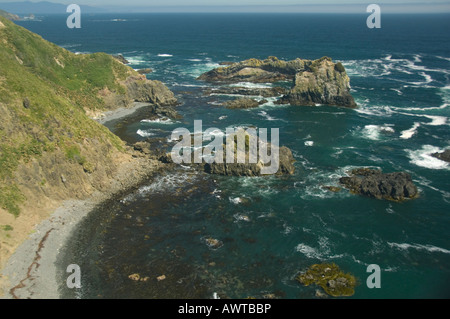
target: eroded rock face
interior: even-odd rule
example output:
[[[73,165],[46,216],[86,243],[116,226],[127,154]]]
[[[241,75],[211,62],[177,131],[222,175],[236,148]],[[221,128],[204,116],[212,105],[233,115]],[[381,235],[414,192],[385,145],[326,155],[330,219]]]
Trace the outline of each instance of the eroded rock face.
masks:
[[[274,83],[282,81],[293,81],[292,89],[285,92],[281,89],[268,89],[260,90],[264,97],[277,97],[281,93],[285,93],[278,103],[283,104],[313,106],[318,104],[350,107],[352,108],[357,106],[353,98],[350,93],[350,80],[347,74],[344,66],[340,63],[334,63],[331,58],[326,57],[316,60],[309,60],[297,59],[290,61],[284,61],[280,60],[275,57],[270,57],[266,60],[250,59],[224,67],[220,67],[205,73],[198,78],[198,80],[220,83],[237,83],[241,82],[264,83]],[[249,92],[255,93],[254,89],[251,91],[240,88],[244,93]]]
[[[173,92],[168,89],[162,82],[154,80],[147,80],[146,78],[138,77],[129,77],[126,81],[126,85],[128,93],[129,98],[136,102],[143,102],[162,105],[175,105],[178,103],[175,97]]]
[[[366,168],[362,169],[356,169],[352,171],[350,177],[342,177],[339,182],[349,189],[354,193],[373,198],[390,200],[395,201],[401,201],[418,197],[419,193],[417,188],[413,182],[410,174],[405,172],[383,173],[379,170]]]
[[[284,104],[299,105],[314,106],[318,104],[332,105],[350,107],[357,107],[356,103],[350,93],[350,80],[342,65],[333,63],[328,57],[323,59],[314,61],[307,70],[296,74],[295,79],[294,86],[289,93],[282,98],[279,102]]]

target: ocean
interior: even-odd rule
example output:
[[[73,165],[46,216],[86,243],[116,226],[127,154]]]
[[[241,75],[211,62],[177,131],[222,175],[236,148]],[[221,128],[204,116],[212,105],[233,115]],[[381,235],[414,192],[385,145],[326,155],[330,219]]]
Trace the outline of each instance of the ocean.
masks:
[[[73,52],[122,54],[134,69],[150,68],[154,71],[148,77],[165,83],[178,97],[182,105],[176,107],[183,119],[151,121],[143,114],[106,125],[129,143],[150,137],[169,137],[175,128],[185,127],[193,131],[194,120],[202,120],[204,129],[212,127],[225,131],[227,127],[280,128],[280,144],[291,148],[296,159],[294,175],[281,177],[227,177],[202,174],[188,167],[161,174],[154,181],[105,204],[86,218],[62,255],[60,264],[77,263],[82,270],[82,289],[70,290],[62,285],[61,290],[66,297],[87,298],[211,298],[216,294],[221,298],[268,298],[301,299],[316,298],[317,286],[304,287],[294,278],[313,264],[334,263],[359,280],[352,299],[450,298],[450,164],[432,157],[432,153],[442,151],[450,146],[450,16],[445,14],[425,15],[382,15],[382,29],[369,29],[366,24],[367,15],[287,14],[83,14],[81,29],[67,29],[66,16],[50,15],[40,17],[40,21],[22,21],[16,23]],[[236,62],[251,58],[266,59],[270,55],[288,61],[296,58],[315,59],[328,56],[344,65],[351,79],[351,91],[359,107],[352,109],[325,106],[303,107],[275,104],[272,98],[257,109],[231,110],[219,105],[233,96],[203,94],[212,85],[195,79],[203,73],[217,67],[224,61]],[[420,198],[400,203],[362,197],[343,190],[334,194],[322,186],[339,186],[339,178],[358,166],[380,168],[385,172],[404,171],[409,172],[420,191]],[[366,283],[368,277],[367,266],[377,264],[381,269],[381,288],[370,289]],[[136,273],[147,280],[136,282],[128,277]],[[271,87],[272,84],[240,84],[249,87]]]

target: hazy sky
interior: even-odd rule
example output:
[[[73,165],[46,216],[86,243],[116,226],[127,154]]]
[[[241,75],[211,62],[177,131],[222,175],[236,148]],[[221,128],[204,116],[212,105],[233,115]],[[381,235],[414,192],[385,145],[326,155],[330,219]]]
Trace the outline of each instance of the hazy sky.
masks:
[[[123,7],[178,7],[191,10],[201,6],[235,6],[235,11],[239,11],[238,7],[247,6],[251,6],[260,7],[259,11],[267,11],[267,9],[260,9],[266,6],[274,6],[274,11],[299,11],[303,10],[308,11],[328,11],[333,12],[342,11],[359,12],[369,4],[374,3],[385,7],[386,11],[399,12],[450,12],[450,0],[356,0],[90,0],[46,0],[55,3],[69,4],[73,3],[81,5],[97,6],[109,8],[118,6]],[[0,3],[27,1],[25,0],[0,0]],[[298,6],[297,9],[285,6]],[[30,0],[33,2],[41,2],[38,0]]]

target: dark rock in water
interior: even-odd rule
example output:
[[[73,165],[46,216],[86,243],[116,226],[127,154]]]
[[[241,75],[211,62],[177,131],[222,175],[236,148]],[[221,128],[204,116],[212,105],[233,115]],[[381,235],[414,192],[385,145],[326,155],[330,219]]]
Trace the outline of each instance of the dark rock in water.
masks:
[[[226,163],[224,160],[224,163],[206,163],[204,167],[205,172],[212,174],[222,175],[229,176],[246,176],[251,177],[262,176],[262,169],[265,165],[259,161],[256,163],[248,163],[248,161],[245,163]],[[286,147],[279,147],[279,170],[273,175],[290,175],[294,174],[295,170],[294,164],[295,160],[290,149]]]
[[[350,177],[342,177],[339,182],[355,193],[369,197],[379,199],[383,199],[395,201],[401,201],[418,197],[419,193],[417,188],[413,182],[410,174],[403,172],[387,173],[383,173],[379,170],[366,168],[353,170]]]
[[[439,159],[450,163],[450,149],[448,149],[443,152],[439,153],[436,153],[432,154],[432,156]]]
[[[247,98],[241,98],[236,100],[225,102],[224,104],[225,106],[230,109],[242,109],[257,108],[260,104],[259,102],[253,99]]]
[[[124,64],[129,64],[129,61],[125,59],[123,55],[121,54],[117,54],[119,55],[114,55],[112,56],[120,62]]]

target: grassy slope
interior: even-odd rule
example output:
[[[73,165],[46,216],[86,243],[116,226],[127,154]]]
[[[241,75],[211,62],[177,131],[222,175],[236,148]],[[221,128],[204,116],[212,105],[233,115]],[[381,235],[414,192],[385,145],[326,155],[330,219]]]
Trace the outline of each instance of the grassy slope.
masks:
[[[4,18],[0,17],[0,207],[15,215],[20,214],[20,203],[26,200],[15,183],[14,174],[20,164],[49,153],[58,151],[66,154],[67,160],[89,167],[89,158],[83,154],[82,140],[95,137],[100,143],[113,145],[115,149],[121,151],[123,146],[123,142],[104,127],[89,119],[86,114],[86,110],[102,110],[107,106],[99,96],[99,90],[106,88],[113,92],[124,94],[127,90],[119,83],[135,72],[108,55],[101,53],[86,55],[76,55],[49,42]]]

